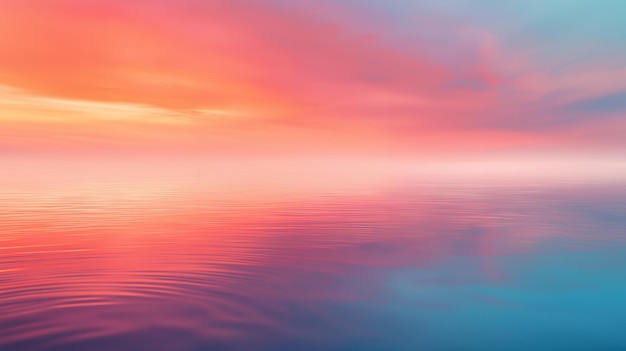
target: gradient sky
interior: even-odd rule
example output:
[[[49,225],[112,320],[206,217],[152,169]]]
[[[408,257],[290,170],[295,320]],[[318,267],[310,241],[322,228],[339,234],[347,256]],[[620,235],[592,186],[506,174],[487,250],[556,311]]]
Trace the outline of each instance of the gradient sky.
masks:
[[[621,0],[537,0],[515,1],[489,0],[112,0],[4,0],[0,2],[0,154],[47,153],[69,154],[151,152],[223,154],[277,154],[420,155],[534,152],[594,152],[618,154],[626,149],[626,3]]]

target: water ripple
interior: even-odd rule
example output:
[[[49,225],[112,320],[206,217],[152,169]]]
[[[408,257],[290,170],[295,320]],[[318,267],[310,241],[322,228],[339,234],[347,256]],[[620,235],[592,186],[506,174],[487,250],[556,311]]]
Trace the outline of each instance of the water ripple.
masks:
[[[378,194],[324,194],[303,200],[227,197],[214,192],[198,193],[196,184],[180,183],[101,183],[1,190],[0,196],[0,350],[219,350],[337,349],[360,340],[407,338],[408,333],[417,318],[462,301],[443,288],[513,284],[521,269],[505,261],[515,259],[530,267],[531,252],[541,252],[543,243],[565,241],[558,250],[579,251],[624,246],[626,205],[623,187],[598,196],[599,190],[559,191],[516,189],[487,190],[474,188],[437,193],[412,189],[382,191]],[[507,297],[497,298],[472,292],[464,297],[506,303]],[[413,316],[399,314],[385,320],[395,307],[400,311],[418,308]],[[626,267],[615,255],[612,266]],[[408,294],[404,305],[394,306]]]

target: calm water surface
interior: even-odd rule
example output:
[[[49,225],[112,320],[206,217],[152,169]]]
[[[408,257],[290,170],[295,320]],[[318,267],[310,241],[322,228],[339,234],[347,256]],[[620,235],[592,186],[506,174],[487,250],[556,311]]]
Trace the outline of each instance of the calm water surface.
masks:
[[[277,185],[215,186],[196,181],[134,180],[0,184],[0,351],[56,350],[123,351],[279,350],[626,350],[626,185],[427,185],[409,181],[370,187],[285,188]]]

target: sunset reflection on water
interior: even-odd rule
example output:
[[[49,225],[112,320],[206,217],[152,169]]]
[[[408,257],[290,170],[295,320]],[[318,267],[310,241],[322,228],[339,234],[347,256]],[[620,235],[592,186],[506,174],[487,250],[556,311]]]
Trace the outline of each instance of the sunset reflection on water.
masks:
[[[0,350],[380,350],[474,350],[523,349],[533,346],[533,335],[554,332],[550,347],[572,347],[591,344],[626,345],[625,336],[610,331],[619,328],[618,316],[626,312],[623,302],[626,237],[626,191],[623,185],[505,186],[448,185],[437,187],[377,179],[360,186],[280,186],[261,182],[216,184],[200,179],[131,179],[30,183],[7,185],[0,192]],[[560,334],[583,330],[567,339]]]

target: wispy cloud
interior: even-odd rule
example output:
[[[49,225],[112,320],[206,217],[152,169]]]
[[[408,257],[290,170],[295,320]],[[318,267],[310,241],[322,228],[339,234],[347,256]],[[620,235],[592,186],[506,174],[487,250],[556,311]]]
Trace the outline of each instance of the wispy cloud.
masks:
[[[193,139],[199,148],[214,144],[216,133],[246,145],[283,143],[283,149],[310,141],[310,148],[321,147],[359,150],[367,140],[375,147],[363,149],[428,151],[427,139],[435,150],[446,144],[463,150],[474,149],[478,139],[485,148],[540,146],[550,144],[600,146],[593,134],[607,127],[607,132],[626,127],[613,121],[623,113],[626,84],[626,50],[619,49],[626,33],[617,25],[626,20],[622,3],[608,0],[571,2],[555,0],[514,3],[489,0],[387,1],[326,0],[315,2],[232,0],[201,1],[189,0],[127,1],[11,0],[0,3],[0,82],[3,86],[0,123],[5,125],[29,118],[64,120],[68,125],[92,119],[187,124],[187,135],[206,135]]]

